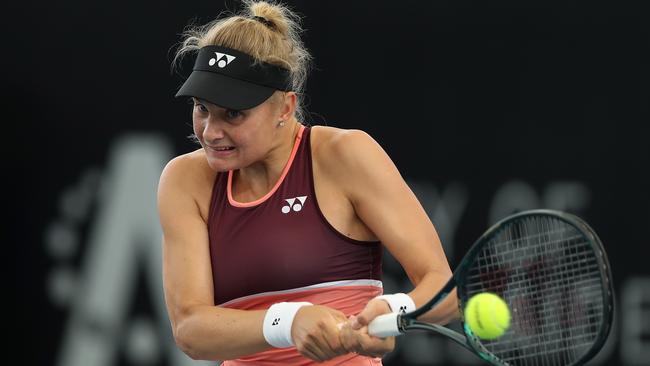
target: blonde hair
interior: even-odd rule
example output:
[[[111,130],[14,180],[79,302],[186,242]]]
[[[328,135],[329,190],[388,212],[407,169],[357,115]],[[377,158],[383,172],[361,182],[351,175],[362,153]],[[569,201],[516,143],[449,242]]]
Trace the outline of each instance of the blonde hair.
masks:
[[[172,69],[176,68],[178,64],[186,54],[198,51],[202,46],[215,45],[232,48],[251,55],[257,62],[264,62],[279,66],[289,70],[292,78],[292,89],[297,95],[296,115],[299,120],[303,120],[304,112],[302,101],[303,92],[308,72],[311,66],[311,56],[300,38],[302,32],[300,16],[284,5],[273,1],[242,0],[244,7],[240,12],[226,17],[221,17],[226,13],[221,13],[216,19],[204,25],[189,25],[182,34],[183,39],[180,43],[172,63]],[[252,18],[256,16],[264,18],[266,22]]]

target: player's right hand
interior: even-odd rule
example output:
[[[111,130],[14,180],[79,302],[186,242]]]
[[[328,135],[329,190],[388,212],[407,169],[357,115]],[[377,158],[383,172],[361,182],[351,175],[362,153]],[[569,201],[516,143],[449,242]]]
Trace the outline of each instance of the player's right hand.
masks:
[[[347,318],[342,312],[325,306],[315,305],[311,306],[304,306],[299,309],[294,318],[291,331],[292,337],[297,350],[302,355],[318,362],[322,362],[338,356],[347,353],[339,339],[339,324],[346,322]]]
[[[348,322],[341,328],[340,339],[343,347],[352,352],[362,355],[373,357],[382,357],[393,350],[395,346],[395,337],[380,338],[372,336],[368,334],[368,326],[373,319],[380,315],[392,312],[390,307],[386,301],[379,299],[372,299],[358,315],[350,317]]]

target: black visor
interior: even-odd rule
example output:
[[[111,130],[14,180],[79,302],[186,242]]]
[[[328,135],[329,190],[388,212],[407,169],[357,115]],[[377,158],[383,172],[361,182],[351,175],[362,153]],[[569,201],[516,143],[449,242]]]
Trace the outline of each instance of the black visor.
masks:
[[[260,104],[270,97],[277,90],[290,91],[292,87],[290,72],[283,68],[263,62],[256,62],[254,58],[244,53],[230,48],[218,46],[205,46],[199,50],[192,73],[176,94],[175,97],[190,96],[205,100],[221,107],[236,110],[250,109]]]

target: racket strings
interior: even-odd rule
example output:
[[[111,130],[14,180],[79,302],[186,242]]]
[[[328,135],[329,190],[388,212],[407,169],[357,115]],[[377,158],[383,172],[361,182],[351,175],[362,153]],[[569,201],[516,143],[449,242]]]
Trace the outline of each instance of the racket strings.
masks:
[[[497,340],[480,342],[487,350],[510,365],[541,366],[564,364],[571,364],[587,352],[597,336],[603,319],[602,290],[599,263],[589,240],[573,226],[554,218],[542,216],[526,218],[522,221],[515,221],[494,236],[477,258],[466,279],[467,296],[482,292],[494,292],[503,297],[510,306],[512,315],[510,330]]]
[[[598,271],[599,267],[598,263],[589,263],[589,265],[581,265],[573,269],[560,272],[543,273],[545,281],[538,286],[551,287],[565,284],[568,279],[577,284],[578,283],[582,286],[586,286],[588,281],[592,281],[598,285],[598,289],[601,289],[600,283],[600,279],[593,276],[594,271]],[[485,288],[498,289],[505,286],[510,283],[529,281],[528,274],[524,273],[512,273],[506,276],[505,274],[501,277],[485,279],[487,277],[480,274],[468,276],[468,280],[474,280],[482,282],[476,282],[468,286],[468,288],[480,290]],[[528,288],[521,288],[518,290],[531,292]],[[547,263],[552,266],[557,263]],[[537,282],[542,278],[536,278]],[[513,291],[517,291],[516,287]]]

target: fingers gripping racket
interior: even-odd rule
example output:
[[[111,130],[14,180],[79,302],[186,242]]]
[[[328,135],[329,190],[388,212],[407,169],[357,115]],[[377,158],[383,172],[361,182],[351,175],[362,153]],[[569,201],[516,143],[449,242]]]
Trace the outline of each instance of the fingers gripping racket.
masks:
[[[613,315],[613,294],[610,267],[601,243],[595,233],[584,221],[570,214],[548,210],[531,210],[512,215],[495,224],[481,236],[469,250],[446,285],[426,304],[410,313],[400,314],[395,313],[378,316],[369,326],[369,334],[381,337],[394,336],[413,330],[431,331],[444,335],[473,352],[492,365],[524,365],[547,366],[581,365],[593,358],[603,345],[609,333]],[[439,325],[417,321],[419,317],[435,307],[456,287],[461,313],[470,297],[478,293],[489,292],[499,295],[508,304],[511,314],[510,328],[500,337],[493,340],[481,339],[474,335],[469,326],[463,322],[463,334]]]

